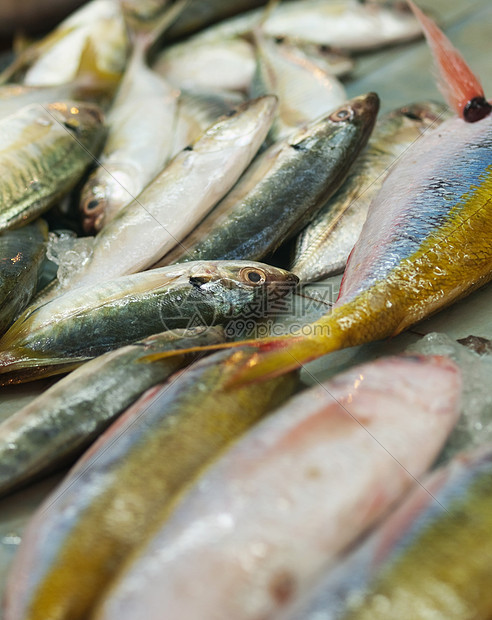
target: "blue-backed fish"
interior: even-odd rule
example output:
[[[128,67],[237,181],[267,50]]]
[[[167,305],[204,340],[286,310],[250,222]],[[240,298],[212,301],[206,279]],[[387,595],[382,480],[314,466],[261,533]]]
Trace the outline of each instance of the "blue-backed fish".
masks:
[[[393,336],[489,282],[492,278],[492,114],[472,124],[466,121],[466,111],[459,107],[461,116],[448,119],[434,132],[429,132],[413,144],[388,175],[380,191],[371,204],[362,232],[349,258],[337,302],[329,313],[291,335],[257,340],[258,357],[238,374],[237,381],[251,381],[282,373],[323,355],[343,348]],[[458,86],[474,76],[471,71],[462,60],[462,70],[449,78]],[[481,93],[477,87],[466,91],[469,101]],[[446,51],[439,51],[441,59]]]

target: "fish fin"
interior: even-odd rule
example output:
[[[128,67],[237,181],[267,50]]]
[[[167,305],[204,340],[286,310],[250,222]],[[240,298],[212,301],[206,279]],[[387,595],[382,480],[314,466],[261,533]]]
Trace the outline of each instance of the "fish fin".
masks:
[[[221,343],[210,345],[192,347],[181,349],[174,349],[151,354],[144,356],[139,360],[139,363],[152,363],[160,360],[178,355],[188,354],[225,349],[235,348],[243,346],[249,346],[256,347],[260,340],[243,340],[245,341],[240,341]]]
[[[146,58],[152,54],[153,48],[157,46],[166,32],[180,16],[192,0],[178,0],[162,14],[153,19],[148,23],[143,22],[136,17],[129,15],[125,15],[125,20],[133,46]]]
[[[89,36],[86,41],[80,57],[79,65],[75,79],[78,84],[87,87],[96,86],[103,91],[102,85],[105,85],[108,91],[113,91],[117,86],[121,78],[121,73],[117,73],[105,71],[98,66],[97,55],[94,44]]]
[[[438,70],[438,86],[446,100],[453,110],[466,121],[475,122],[491,113],[492,107],[485,99],[483,88],[479,80],[473,73],[461,54],[452,44],[437,25],[419,9],[412,0],[407,0],[415,16],[419,20],[432,53]]]

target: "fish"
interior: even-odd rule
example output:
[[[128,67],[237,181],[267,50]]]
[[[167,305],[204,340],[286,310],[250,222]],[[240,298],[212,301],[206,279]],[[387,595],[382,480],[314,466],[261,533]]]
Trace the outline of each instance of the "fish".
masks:
[[[486,596],[490,552],[487,546],[489,538],[485,532],[490,523],[490,501],[486,489],[492,479],[490,444],[482,448],[461,453],[448,463],[424,477],[394,510],[336,566],[323,571],[316,581],[300,598],[300,603],[286,614],[280,620],[337,620],[357,618],[399,619],[436,617],[457,618],[486,618],[485,609],[491,605],[490,597]]]
[[[159,54],[153,67],[155,71],[171,82],[177,88],[195,92],[209,92],[238,91],[246,94],[249,90],[255,69],[255,53],[252,44],[242,38],[231,38],[202,42],[198,42],[195,46],[186,41],[166,48]]]
[[[445,98],[453,109],[467,122],[477,122],[492,112],[492,106],[485,98],[483,88],[477,76],[473,73],[461,54],[432,20],[424,14],[412,0],[407,0],[408,4],[421,25],[438,70],[438,86]]]
[[[194,344],[220,342],[224,341],[224,333],[222,327],[184,329],[154,335],[137,343],[109,352],[86,363],[53,385],[32,401],[0,424],[0,496],[3,496],[72,462],[124,411],[148,389],[163,382],[172,374],[192,360],[189,356],[177,357],[150,364],[138,363],[143,355],[172,348],[188,348]]]
[[[353,99],[323,118],[299,129],[261,153],[232,190],[182,243],[157,265],[196,260],[205,260],[213,256],[219,259],[259,260],[276,249],[312,218],[323,204],[340,186],[357,155],[365,145],[375,122],[379,106],[377,94],[370,93]]]
[[[45,255],[48,236],[47,226],[44,221],[38,220],[37,222],[17,230],[6,232],[0,235],[0,334],[4,333],[15,319],[25,308],[35,293],[42,264]]]
[[[101,598],[127,558],[173,510],[183,490],[233,441],[257,420],[288,398],[298,384],[296,372],[263,384],[230,391],[224,390],[224,384],[238,362],[248,358],[249,350],[219,352],[193,365],[164,384],[147,391],[91,448],[75,466],[61,484],[39,509],[27,529],[13,568],[7,596],[5,619],[75,620],[88,618],[94,606]]]
[[[327,74],[339,77],[346,76],[352,71],[355,65],[355,60],[346,53],[326,45],[305,42],[287,37],[283,36],[278,36],[273,39],[280,48],[286,50],[286,54],[290,57],[298,58],[300,63],[307,60],[312,64],[318,66],[320,70]]]
[[[492,453],[490,444],[481,449],[459,455],[446,466],[434,472],[423,481],[423,488],[416,489],[395,512],[381,526],[365,548],[366,554],[372,552],[366,548],[370,545],[376,562],[367,573],[367,586],[339,617],[348,620],[376,618],[383,620],[397,618],[403,620],[428,617],[440,617],[452,620],[467,618],[486,619],[492,611],[492,598],[488,585],[490,581],[490,536],[492,508],[490,489],[492,481]]]
[[[224,21],[197,34],[190,38],[191,42],[249,35],[261,22],[264,35],[273,38],[285,37],[298,41],[331,47],[344,52],[362,52],[414,39],[422,35],[422,27],[406,5],[402,3],[359,2],[358,0],[293,0],[288,2],[282,2],[265,17],[265,9],[256,9]]]
[[[237,93],[205,93],[191,92],[181,89],[178,101],[177,117],[174,129],[172,152],[173,157],[188,146],[193,143],[213,124],[221,117],[230,113],[245,101],[244,97]]]
[[[146,22],[154,20],[161,13],[167,8],[168,8],[171,0],[121,0],[121,4],[125,14],[140,21]]]
[[[390,112],[379,119],[371,135],[367,149],[360,155],[354,164],[344,185],[326,204],[317,215],[299,235],[296,241],[291,269],[303,282],[311,282],[343,272],[349,255],[359,237],[371,202],[380,189],[387,173],[400,157],[423,133],[436,128],[451,115],[446,105],[433,102],[422,102],[408,105]]]
[[[108,82],[118,83],[125,67],[128,45],[128,38],[121,8],[117,0],[92,0],[67,17],[58,27],[42,39],[26,48],[0,76],[0,83],[11,81],[19,82],[31,86],[51,86],[71,82],[82,75],[99,80],[103,79]]]
[[[81,191],[79,208],[82,214],[82,223],[85,232],[91,234],[100,230],[125,206],[134,200],[141,192],[164,167],[170,158],[173,144],[172,137],[177,111],[178,90],[148,66],[147,57],[150,49],[175,18],[175,10],[161,18],[162,23],[149,33],[135,33],[133,51],[107,119],[108,135],[96,169],[92,172]]]
[[[106,88],[106,84],[102,83],[98,85],[97,83],[88,84],[83,80],[51,87],[41,87],[27,86],[20,84],[7,84],[0,87],[0,119],[16,113],[23,107],[32,104],[42,104],[62,102],[67,100],[80,102],[95,103],[103,109],[106,108],[111,91]]]
[[[111,586],[92,620],[161,619],[163,608],[168,618],[212,620],[250,620],[278,618],[278,614],[287,610],[323,567],[336,562],[338,555],[381,516],[428,469],[458,418],[461,379],[458,368],[444,357],[385,358],[352,369],[295,396],[246,433],[191,487],[167,522],[140,547]],[[16,620],[20,615],[6,618]]]
[[[255,361],[239,372],[236,381],[240,384],[280,374],[333,351],[394,336],[421,320],[462,298],[492,280],[492,200],[492,114],[476,122],[472,123],[459,116],[448,119],[434,132],[428,132],[409,148],[387,176],[379,192],[372,202],[360,236],[349,257],[337,301],[329,312],[318,320],[284,336],[255,340],[259,355]],[[462,86],[463,74],[449,75],[457,90]],[[226,346],[242,346],[240,341]]]
[[[227,323],[247,311],[249,305],[257,303],[264,304],[266,314],[269,294],[280,298],[287,295],[298,281],[296,277],[281,269],[250,261],[199,261],[125,276],[97,285],[90,285],[68,292],[40,305],[28,307],[0,340],[0,383],[23,382],[72,370],[89,359],[162,331],[204,325]]]
[[[263,142],[272,122],[276,106],[276,97],[267,96],[246,103],[208,128],[200,138],[175,156],[169,164],[144,190],[138,197],[121,210],[96,236],[91,256],[67,282],[64,288],[53,289],[53,294],[85,285],[100,283],[143,270],[153,265],[170,249],[184,237],[231,188],[248,165]]]
[[[14,114],[0,120],[0,168],[2,181],[0,185],[0,232],[24,225],[43,213],[76,184],[93,159],[91,153],[96,152],[104,136],[104,116],[100,108],[94,104],[73,102],[60,102],[48,104],[32,104],[24,107]]]
[[[269,135],[270,142],[275,142],[290,134],[297,128],[320,117],[342,105],[347,99],[345,90],[338,78],[323,71],[319,66],[308,59],[292,53],[288,47],[279,46],[273,40],[265,39],[260,30],[256,30],[255,37],[257,56],[256,72],[253,77],[250,91],[252,96],[256,97],[270,93],[274,94],[278,97],[279,103],[275,120]]]
[[[233,3],[227,0],[194,0],[171,26],[167,36],[168,40],[176,40],[200,30],[210,25],[247,10],[267,4],[267,0],[235,0]]]

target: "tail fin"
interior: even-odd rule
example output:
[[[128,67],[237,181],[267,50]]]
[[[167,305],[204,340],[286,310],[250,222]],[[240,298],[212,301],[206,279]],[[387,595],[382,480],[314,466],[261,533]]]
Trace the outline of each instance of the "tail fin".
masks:
[[[152,362],[172,355],[202,351],[214,351],[220,349],[245,346],[257,348],[257,353],[249,357],[245,363],[230,380],[227,387],[237,387],[276,377],[301,367],[302,365],[338,348],[337,343],[333,340],[333,346],[327,346],[326,344],[301,335],[294,336],[283,336],[226,343],[177,351],[172,351],[145,356],[141,361]]]
[[[492,110],[492,106],[486,101],[481,83],[471,70],[460,53],[451,43],[438,26],[419,9],[412,0],[407,0],[415,16],[419,20],[432,53],[439,72],[438,85],[449,105],[466,121],[475,122],[487,116]]]

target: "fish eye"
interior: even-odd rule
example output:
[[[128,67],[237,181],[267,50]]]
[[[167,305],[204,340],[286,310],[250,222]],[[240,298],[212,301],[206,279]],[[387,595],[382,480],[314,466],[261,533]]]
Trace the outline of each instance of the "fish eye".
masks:
[[[261,285],[266,282],[266,275],[264,271],[258,268],[243,268],[240,273],[243,280],[250,284]]]
[[[406,108],[403,108],[402,110],[402,114],[406,117],[412,120],[416,120],[418,121],[422,119],[418,116],[418,115]]]
[[[334,122],[341,122],[352,119],[354,115],[354,110],[350,107],[342,108],[333,113],[329,118]]]

